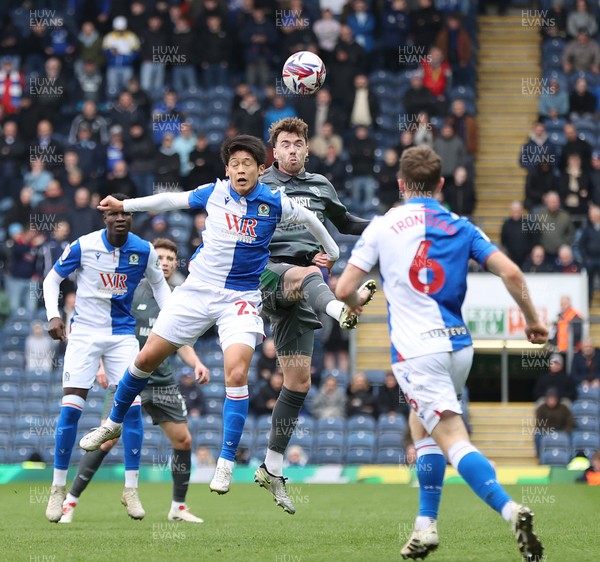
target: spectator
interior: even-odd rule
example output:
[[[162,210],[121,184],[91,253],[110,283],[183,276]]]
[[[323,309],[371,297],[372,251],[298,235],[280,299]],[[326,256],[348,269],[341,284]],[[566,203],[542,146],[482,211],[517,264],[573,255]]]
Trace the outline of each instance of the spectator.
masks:
[[[86,180],[91,180],[94,187],[98,179],[103,175],[106,168],[106,150],[104,146],[91,140],[91,127],[85,122],[80,125],[76,134],[76,141],[69,149],[77,154],[79,166]]]
[[[108,135],[108,124],[105,118],[98,114],[96,102],[87,100],[83,103],[82,112],[74,118],[71,124],[68,140],[68,144],[75,144],[77,132],[80,126],[84,123],[89,126],[91,133],[91,140],[96,143],[106,144],[109,140]]]
[[[262,89],[266,87],[270,78],[270,62],[274,59],[278,44],[278,33],[271,21],[267,17],[264,9],[257,6],[252,9],[251,19],[243,24],[238,31],[238,36],[242,45],[246,66],[246,84]]]
[[[283,375],[280,371],[276,371],[271,375],[269,379],[260,386],[257,393],[252,396],[251,403],[251,407],[255,415],[258,416],[272,414],[272,412],[283,385]]]
[[[573,38],[577,37],[581,30],[585,30],[588,35],[593,37],[597,34],[598,26],[594,15],[590,13],[586,0],[577,0],[574,10],[569,13],[567,17],[567,32],[569,36]]]
[[[45,164],[42,157],[35,157],[30,160],[30,166],[31,170],[24,175],[24,185],[32,189],[31,206],[36,207],[43,200],[46,189],[53,176],[45,168]]]
[[[37,124],[37,136],[32,146],[30,146],[30,157],[38,157],[42,159],[46,167],[52,172],[62,165],[63,157],[63,145],[55,138],[53,126],[49,120],[43,119]]]
[[[194,149],[196,144],[196,136],[193,131],[191,123],[185,121],[181,126],[180,134],[173,139],[173,148],[180,158],[180,176],[184,177],[188,175],[191,168],[189,158],[191,153]]]
[[[570,297],[563,295],[560,299],[560,312],[555,323],[552,328],[548,341],[555,346],[560,353],[567,353],[569,349],[569,344],[570,340],[575,351],[579,350],[581,346],[583,319],[582,315],[576,310],[572,306]]]
[[[206,18],[206,28],[203,30],[200,54],[200,66],[202,70],[202,76],[204,87],[209,88],[217,86],[227,86],[229,82],[229,64],[232,54],[232,38],[226,28],[223,26],[221,17],[217,15],[212,15]]]
[[[587,212],[590,186],[590,181],[589,176],[586,171],[582,169],[581,157],[576,153],[571,153],[567,158],[567,168],[561,175],[558,183],[562,206],[569,213],[576,229],[581,224]]]
[[[455,169],[453,177],[444,185],[443,191],[445,200],[449,205],[451,211],[461,216],[465,216],[470,217],[475,209],[476,201],[476,195],[472,180],[468,175],[467,169],[463,166],[459,166]]]
[[[181,378],[179,385],[179,391],[184,399],[189,417],[197,417],[201,415],[204,409],[204,400],[202,392],[199,386],[196,382],[192,374],[185,373]]]
[[[171,38],[173,49],[178,56],[177,64],[172,64],[171,71],[172,86],[175,91],[182,92],[188,90],[197,88],[196,67],[195,69],[196,57],[195,46],[196,38],[190,25],[185,17],[176,17],[173,22],[174,26]]]
[[[327,154],[327,150],[330,145],[333,145],[337,154],[341,154],[343,149],[343,141],[341,136],[335,133],[332,124],[327,122],[322,125],[317,134],[310,139],[309,144],[310,153],[321,159],[325,158]]]
[[[413,135],[413,146],[424,146],[433,147],[433,128],[427,113],[422,111],[417,114],[417,125]],[[398,153],[401,157],[401,152],[410,146],[405,145],[403,149]]]
[[[38,267],[44,279],[61,256],[71,240],[69,223],[65,220],[60,220],[49,225],[50,235],[40,247],[38,250]]]
[[[526,273],[552,273],[554,269],[550,260],[547,259],[544,248],[540,245],[535,245],[532,249],[529,257],[523,263],[522,270]]]
[[[65,196],[64,192],[60,183],[57,179],[52,179],[48,184],[44,196],[44,198],[36,208],[36,213],[47,217],[51,222],[66,221],[72,206],[72,199]]]
[[[272,107],[268,108],[265,113],[264,124],[264,133],[263,137],[266,142],[269,137],[268,130],[273,123],[287,117],[296,117],[296,112],[293,106],[289,105],[285,96],[276,93],[272,101]]]
[[[592,201],[594,205],[600,205],[600,151],[595,151],[592,153],[590,175],[591,192],[590,196]]]
[[[128,81],[134,73],[133,65],[139,55],[140,45],[139,39],[137,35],[131,31],[127,31],[127,19],[122,16],[116,16],[113,21],[113,31],[109,32],[104,38],[102,44],[103,52],[107,60],[106,80],[107,82],[107,95],[110,99],[114,99],[119,91],[125,88]]]
[[[136,186],[140,196],[147,196],[155,194],[158,190],[155,189],[154,180],[154,174],[156,167],[157,149],[152,139],[141,123],[131,123],[129,134],[129,140],[124,146],[123,154],[127,163],[131,175],[131,179]]]
[[[233,110],[231,119],[241,134],[248,134],[262,139],[264,132],[264,117],[262,108],[257,96],[253,91],[247,91],[244,95],[238,107]]]
[[[580,78],[576,81],[574,90],[569,97],[569,111],[571,120],[580,119],[593,119],[597,104],[596,97],[588,90],[586,78]]]
[[[26,371],[40,370],[47,371],[51,371],[53,366],[53,362],[55,346],[53,340],[44,329],[43,323],[38,320],[31,323],[31,331],[25,341],[25,367]]]
[[[452,77],[452,73],[449,63],[445,60],[441,49],[437,47],[431,47],[428,55],[421,63],[423,74],[423,84],[441,104],[445,105],[445,92],[448,84]]]
[[[168,231],[169,227],[168,222],[164,214],[151,214],[148,219],[144,224],[142,228],[142,238],[148,240],[152,240],[159,238],[168,237]]]
[[[528,170],[525,187],[525,199],[524,204],[527,209],[532,210],[541,205],[542,205],[544,197],[548,192],[553,191],[557,188],[557,179],[553,172],[550,162],[541,162],[535,167]]]
[[[582,476],[577,479],[577,482],[585,482],[589,485],[594,486],[600,486],[600,450],[596,450],[592,455],[591,461],[591,465],[587,468]]]
[[[543,435],[547,435],[552,432],[559,431],[570,433],[575,425],[573,416],[568,406],[560,402],[560,396],[559,391],[555,388],[548,388],[545,394],[545,400],[536,410],[536,430],[534,440],[538,459],[541,453],[540,447]]]
[[[37,78],[32,82],[30,79],[29,90],[30,95],[35,97],[45,118],[51,122],[54,128],[60,127],[61,113],[61,109],[67,104],[67,82],[63,75],[61,62],[57,57],[52,57],[46,60],[44,67],[45,75]]]
[[[344,418],[346,407],[346,396],[342,389],[337,386],[337,381],[335,377],[329,375],[322,384],[317,394],[313,400],[311,408],[311,412],[314,417],[318,419],[329,417]]]
[[[414,142],[413,129],[414,131],[415,127],[411,127],[406,129],[401,132],[400,139],[398,145],[396,145],[395,149],[399,159],[401,158],[402,154],[406,149],[416,146]],[[417,130],[420,130],[420,127],[417,127]]]
[[[260,355],[257,364],[257,368],[258,376],[260,381],[268,381],[273,374],[278,370],[278,362],[276,350],[273,338],[266,338],[264,341],[260,351]]]
[[[566,244],[559,247],[558,255],[554,265],[556,273],[578,273],[582,270],[579,264],[573,257],[573,252],[570,246]]]
[[[470,68],[472,57],[472,42],[468,33],[462,26],[460,15],[456,13],[450,13],[447,17],[445,26],[439,33],[434,44],[441,50],[444,59],[451,68],[452,74],[453,84],[470,84],[473,78],[471,75]]]
[[[388,372],[385,377],[383,386],[379,388],[376,401],[376,408],[379,415],[384,416],[408,415],[408,408],[406,402],[400,400],[400,388],[394,375],[392,372]]]
[[[567,36],[567,13],[564,4],[564,0],[552,0],[552,3],[546,19],[548,25],[542,25],[540,30],[543,38],[546,39],[560,38],[565,39]]]
[[[31,204],[33,191],[31,187],[25,186],[20,189],[18,200],[14,200],[12,207],[7,213],[12,223],[17,223],[23,226],[23,228],[29,228],[29,227],[33,213],[33,208]]]
[[[451,105],[451,114],[450,116],[455,134],[464,142],[468,154],[475,158],[478,148],[478,130],[475,118],[467,114],[465,103],[462,99],[455,99]]]
[[[365,374],[361,372],[356,372],[347,393],[346,413],[348,417],[359,415],[369,415],[376,418],[378,414],[376,400],[372,393],[368,380]]]
[[[8,120],[4,124],[0,138],[0,175],[2,175],[4,184],[4,195],[8,196],[15,199],[22,185],[22,180],[21,167],[26,162],[27,154],[27,147],[21,135],[19,134],[18,127],[15,121]]]
[[[410,79],[410,87],[405,93],[403,97],[403,105],[408,116],[416,116],[423,111],[429,115],[437,115],[439,111],[438,105],[434,96],[423,84],[423,77],[421,72],[414,72]]]
[[[419,0],[417,9],[411,12],[410,16],[411,26],[411,34],[415,45],[419,47],[429,48],[435,41],[441,28],[442,22],[440,13],[434,8],[432,0]]]
[[[366,71],[367,65],[366,55],[363,49],[354,39],[351,28],[347,25],[342,24],[340,35],[333,54],[333,60],[332,67],[336,71],[331,73],[329,81],[331,94],[334,101],[341,107],[347,107],[352,103],[348,101],[348,97],[354,94],[353,90],[348,86],[354,83],[354,77]]]
[[[551,79],[549,85],[549,89],[543,91],[540,97],[539,104],[539,110],[540,120],[546,118],[551,119],[566,118],[570,110],[570,98],[568,92],[562,89],[557,79]]]
[[[584,29],[578,31],[576,38],[568,43],[562,54],[562,61],[563,71],[567,74],[574,72],[591,72],[597,75],[600,69],[600,47],[596,42],[591,40],[588,32]]]
[[[180,158],[173,147],[174,137],[172,133],[167,133],[162,137],[162,142],[156,157],[156,166],[155,177],[157,182],[165,186],[173,186],[177,185],[181,190],[180,177],[179,173],[181,166]]]
[[[44,117],[42,108],[35,97],[31,97],[27,91],[21,99],[20,109],[16,117],[19,129],[25,141],[28,142],[35,138],[37,129],[39,123]]]
[[[333,52],[337,43],[341,30],[341,23],[335,18],[331,9],[322,6],[320,19],[316,20],[313,26],[313,31],[317,38],[319,49],[319,53],[326,66],[331,61]],[[309,123],[309,130],[314,129]]]
[[[564,370],[564,361],[563,356],[559,353],[555,353],[550,356],[549,365],[549,370],[538,377],[534,390],[534,399],[537,400],[546,396],[547,392],[551,389],[556,390],[559,400],[566,399],[573,401],[576,397],[576,388],[571,378],[567,376]]]
[[[189,256],[193,255],[196,250],[202,243],[202,233],[205,227],[207,215],[206,211],[201,210],[194,215],[194,221],[190,236],[188,243],[188,254]]]
[[[374,177],[375,154],[376,146],[375,141],[370,137],[368,127],[360,126],[354,130],[354,136],[348,144],[348,152],[352,169],[352,176],[348,183],[348,188],[355,208],[359,209],[370,206],[378,188],[377,182]]]
[[[76,97],[85,101],[91,101],[97,104],[103,100],[103,76],[98,67],[92,60],[84,60],[81,66],[76,72],[77,88]]]
[[[530,133],[528,142],[521,147],[520,158],[520,166],[526,169],[527,171],[535,169],[541,163],[549,163],[553,168],[557,162],[556,148],[549,140],[544,124],[540,122],[537,122]]]
[[[335,187],[338,194],[344,195],[346,192],[346,184],[348,176],[346,169],[347,162],[341,156],[337,149],[334,145],[327,145],[326,154],[324,158],[319,160],[315,169],[314,172],[321,174],[327,178],[332,184]]]
[[[152,103],[153,103],[151,98],[140,86],[138,78],[134,75],[128,82],[126,91],[130,94],[133,105],[138,108],[144,121],[148,121],[151,117]]]
[[[504,250],[507,254],[519,267],[523,267],[523,263],[530,252],[533,245],[533,231],[527,227],[527,219],[523,215],[523,207],[519,201],[513,201],[510,210],[510,216],[504,221],[501,232],[501,243]],[[543,248],[540,246],[541,251],[544,252]]]
[[[588,220],[583,227],[577,245],[583,264],[587,271],[588,281],[588,294],[589,304],[592,301],[594,292],[594,284],[596,276],[600,275],[600,208],[592,204],[588,211]]]
[[[376,20],[374,16],[368,9],[366,0],[352,0],[352,13],[346,18],[346,23],[351,29],[356,42],[361,46],[368,56],[375,50],[375,38]]]
[[[165,83],[165,76],[166,64],[169,58],[168,39],[167,31],[163,28],[163,22],[159,14],[155,12],[149,15],[147,21],[147,28],[140,34],[140,58],[141,62],[140,73],[140,84],[142,89],[151,92],[162,91]]]
[[[32,281],[37,281],[39,275],[36,266],[38,248],[44,241],[44,235],[31,228],[25,229],[21,224],[13,223],[8,228],[9,238],[6,244],[8,252],[9,264],[5,278],[5,287],[9,297],[12,312],[22,307],[32,314],[37,309],[37,298],[32,298],[31,291]]]
[[[84,235],[99,229],[103,228],[103,222],[99,211],[91,207],[91,195],[88,187],[81,187],[75,191],[74,200],[74,207],[70,212],[67,219],[70,226],[70,240],[75,240]]]
[[[590,144],[586,141],[578,137],[576,128],[573,124],[567,123],[564,127],[564,131],[567,141],[567,143],[562,147],[559,165],[559,169],[564,172],[567,168],[568,159],[571,154],[575,154],[579,155],[582,169],[587,172],[590,167],[592,150]]]
[[[384,68],[389,71],[396,72],[404,69],[404,64],[400,65],[400,60],[399,53],[407,51],[407,48],[410,29],[410,16],[406,0],[393,0],[387,3],[380,17],[381,41],[383,46],[384,62]]]
[[[378,196],[380,203],[380,208],[381,212],[385,212],[398,203],[399,199],[398,173],[399,171],[399,160],[398,153],[393,148],[387,148],[384,153],[384,159],[377,177],[379,181],[379,187]]]
[[[44,46],[44,52],[47,56],[56,57],[63,62],[72,63],[72,56],[75,52],[75,39],[67,25],[54,28],[49,28],[43,38],[42,43]]]
[[[302,447],[298,445],[292,445],[287,449],[286,453],[286,457],[284,463],[284,467],[305,467],[308,461],[308,458]]]
[[[560,202],[559,195],[552,191],[547,193],[544,199],[545,207],[541,209],[539,213],[534,216],[535,222],[533,227],[539,238],[539,242],[543,247],[549,259],[554,260],[557,254],[559,247],[563,244],[572,244],[574,235],[574,227],[568,212],[560,208]]]
[[[14,67],[14,59],[9,56],[5,56],[1,59],[0,74],[0,105],[5,115],[12,115],[18,113],[21,106],[21,100],[25,87],[25,77],[18,69]]]
[[[216,461],[210,450],[206,446],[201,446],[197,448],[195,455],[195,461],[196,467],[212,467],[216,466]]]
[[[575,385],[595,388],[600,387],[600,352],[594,346],[593,341],[589,338],[585,338],[582,343],[581,350],[574,354],[570,375]]]
[[[123,137],[123,128],[119,125],[113,125],[109,131],[109,142],[106,151],[106,169],[108,174],[112,174],[116,163],[124,160],[125,148]]]
[[[75,69],[77,74],[81,73],[84,65],[86,61],[93,64],[96,69],[102,68],[106,61],[103,53],[102,44],[102,39],[95,27],[93,21],[87,21],[82,24],[80,32],[77,38],[76,49],[76,54],[77,60],[75,64]]]
[[[459,166],[465,166],[467,162],[467,157],[466,148],[463,142],[454,132],[451,121],[447,120],[442,126],[439,137],[433,142],[433,148],[437,154],[442,158],[442,176],[445,178],[452,178],[456,170]]]
[[[330,90],[323,88],[319,90],[315,96],[301,96],[296,105],[298,116],[307,123],[310,131],[320,131],[322,127],[325,123],[331,123],[334,132],[339,132],[344,130],[346,119],[346,113],[340,108],[333,105]]]
[[[134,102],[132,94],[128,91],[124,89],[118,96],[117,102],[110,111],[109,117],[112,125],[120,125],[123,131],[129,131],[132,123],[145,121],[143,113]]]
[[[120,193],[132,198],[137,197],[137,187],[129,175],[127,163],[123,160],[115,160],[112,171],[107,174],[107,178],[104,185],[104,188],[99,191],[102,198],[114,193]]]
[[[152,125],[154,142],[158,145],[162,144],[163,138],[167,133],[174,136],[178,133],[184,120],[183,107],[178,101],[176,92],[169,90],[165,94],[162,102],[158,103],[153,109],[152,114]]]
[[[221,168],[218,155],[208,144],[207,136],[200,132],[197,137],[195,149],[190,154],[190,161],[191,169],[186,182],[188,189],[194,188],[200,185],[213,182],[221,173]]]

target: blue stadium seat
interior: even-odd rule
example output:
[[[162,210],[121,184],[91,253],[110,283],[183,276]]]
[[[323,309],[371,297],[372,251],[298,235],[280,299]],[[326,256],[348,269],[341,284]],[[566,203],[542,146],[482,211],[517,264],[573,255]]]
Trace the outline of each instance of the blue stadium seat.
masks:
[[[560,131],[553,131],[549,133],[548,132],[549,139],[551,143],[562,146],[566,144],[567,140],[565,135],[564,132]]]
[[[346,464],[352,465],[361,464],[369,464],[373,463],[374,457],[374,453],[373,449],[369,448],[355,448],[350,450],[346,454]]]
[[[186,228],[178,227],[170,227],[169,232],[170,237],[178,244],[185,244],[189,240],[190,234],[190,230]]]
[[[342,434],[345,430],[345,420],[341,418],[330,417],[326,417],[318,420],[316,429],[320,432],[325,431],[334,431]]]
[[[369,86],[373,87],[381,85],[384,85],[392,87],[397,81],[396,77],[389,71],[383,70],[379,70],[372,73],[369,77]]]
[[[403,446],[403,435],[400,433],[384,433],[378,435],[378,447],[382,449],[385,448],[398,448]]]
[[[556,53],[560,55],[564,49],[566,45],[566,40],[559,38],[554,38],[543,42],[542,47],[542,51],[544,54],[552,52]]]
[[[26,399],[20,403],[20,407],[19,408],[21,415],[25,414],[38,415],[44,415],[47,410],[47,400]]]
[[[23,372],[19,369],[11,367],[4,368],[0,368],[0,384],[6,382],[20,383],[23,378]]]
[[[7,414],[1,413],[0,416],[0,432],[7,430],[13,423],[13,417]]]
[[[92,412],[84,410],[78,423],[78,427],[84,429],[88,432],[91,428],[98,427],[101,423],[101,416],[96,412]]]
[[[7,352],[2,352],[0,355],[0,367],[4,368],[11,367],[17,369],[23,369],[25,362],[24,353],[15,351],[9,351]]]
[[[205,401],[204,411],[206,415],[213,415],[222,414],[223,405],[224,399],[219,399],[212,398]]]
[[[383,385],[385,377],[387,370],[373,369],[371,370],[365,370],[365,374],[371,386],[379,386]]]
[[[395,434],[399,433],[402,434],[405,430],[407,426],[407,422],[405,417],[401,415],[391,416],[385,416],[383,415],[379,417],[377,424],[377,429],[378,433],[391,433]]]
[[[596,387],[592,387],[588,385],[587,387],[580,385],[577,389],[577,399],[586,399],[600,401],[600,388]],[[0,373],[0,382],[2,379]]]
[[[316,448],[337,448],[342,449],[344,445],[344,435],[336,431],[320,431],[316,437]]]
[[[104,398],[100,399],[101,398],[88,398],[84,408],[84,412],[92,412],[96,414],[100,417],[103,411],[104,405]]]
[[[373,432],[367,431],[363,431],[355,433],[348,436],[346,443],[346,449],[359,448],[374,448],[375,444],[375,436]]]
[[[269,432],[271,428],[271,415],[269,414],[259,416],[256,420],[256,424],[255,428],[257,432],[263,433],[265,432]]]
[[[201,432],[211,431],[216,432],[222,432],[223,424],[222,417],[213,415],[207,415],[194,418],[190,418],[190,426],[194,428],[194,431]]]
[[[327,370],[323,371],[321,378],[323,380],[328,377],[331,376],[335,377],[338,385],[343,388],[347,388],[349,384],[349,377],[347,373],[335,369],[333,370]]]
[[[578,130],[578,131],[577,135],[579,139],[583,140],[589,143],[592,147],[596,145],[598,141],[597,137],[595,133],[588,130]]]
[[[249,414],[246,419],[244,427],[244,430],[246,430],[254,432],[256,428],[256,419],[254,415],[250,414]]]
[[[325,448],[323,449],[318,449],[314,455],[314,464],[342,464],[343,460],[342,448]]]
[[[206,97],[207,101],[217,99],[226,100],[231,102],[234,96],[234,92],[232,88],[225,86],[217,86],[208,89],[206,93]]]
[[[4,327],[3,332],[3,337],[10,337],[15,336],[26,337],[29,333],[29,323],[31,319],[24,321],[20,320],[12,322],[8,320]]]
[[[568,450],[554,447],[556,448],[550,448],[543,451],[540,458],[540,464],[545,465],[566,466],[570,461],[570,455]]]
[[[376,455],[375,462],[377,464],[391,464],[398,465],[403,462],[405,457],[405,453],[403,448],[395,447],[389,447],[385,448],[379,448]]]
[[[195,444],[195,448],[202,446],[210,447],[215,448],[219,450],[221,449],[222,439],[221,433],[219,432],[205,431],[207,432],[201,432],[196,435]]]
[[[572,439],[572,448],[573,452],[577,452],[579,450],[588,448],[591,449],[600,449],[600,433],[596,432],[592,432],[577,430],[573,432]]]
[[[7,382],[0,384],[0,401],[3,400],[18,401],[20,394],[20,386],[18,383]]]
[[[548,448],[562,448],[570,451],[571,445],[571,439],[569,434],[565,432],[557,431],[552,431],[551,433],[542,436],[541,443],[541,450]]]
[[[224,399],[225,397],[225,388],[223,384],[217,383],[208,383],[210,384],[202,386],[205,399],[215,398],[219,398]]]
[[[160,449],[156,446],[144,442],[140,453],[141,459],[141,463],[147,465],[152,465],[157,466],[160,462],[161,457],[160,453]]]
[[[297,428],[290,440],[289,445],[300,445],[307,454],[311,452],[314,446],[315,439],[313,433],[305,431],[300,431],[299,432]]]
[[[47,384],[52,382],[53,376],[52,372],[41,369],[37,369],[31,370],[25,372],[24,376],[24,380],[29,383],[37,382],[40,383],[45,383]]]
[[[19,464],[24,462],[28,460],[35,451],[35,447],[31,446],[24,446],[17,448],[13,447],[8,454],[8,464]]]
[[[7,325],[12,323],[19,322],[24,323],[28,325],[33,319],[33,314],[28,310],[22,307],[20,307],[15,310],[13,310],[7,320]],[[5,334],[6,332],[6,326],[5,328]]]
[[[269,433],[258,432],[255,438],[254,444],[255,448],[264,448],[268,447]]]
[[[375,431],[376,427],[376,423],[373,417],[360,415],[358,416],[354,416],[348,419],[346,428],[348,432]]]
[[[309,433],[313,434],[315,431],[316,424],[315,420],[311,417],[303,415],[299,415],[296,427],[296,431],[304,433]]]
[[[13,399],[1,400],[0,398],[0,415],[5,415],[13,417],[15,413],[16,409],[16,403]]]
[[[466,103],[467,101],[471,102],[475,102],[476,97],[474,89],[470,86],[458,86],[450,89],[449,97],[451,102],[457,99],[461,99]]]
[[[574,417],[580,416],[591,415],[596,417],[600,416],[600,406],[597,401],[585,399],[581,400],[576,400],[573,404],[572,409],[572,413]]]
[[[578,429],[586,431],[598,431],[600,427],[599,422],[598,416],[586,415],[575,415],[576,427]]]
[[[248,431],[244,427],[244,431],[242,435],[240,440],[239,445],[245,447],[249,449],[252,449],[254,445],[255,440],[254,436],[252,432]]]
[[[218,99],[211,99],[208,103],[208,115],[213,116],[218,116],[229,120],[229,116],[231,112],[231,104],[228,100]]]
[[[13,335],[15,336],[2,337],[2,351],[17,351],[21,352],[24,351],[25,337],[19,336]]]
[[[21,386],[21,396],[24,398],[36,398],[41,399],[47,401],[49,394],[49,385],[42,383],[35,382],[33,383],[26,383]]]

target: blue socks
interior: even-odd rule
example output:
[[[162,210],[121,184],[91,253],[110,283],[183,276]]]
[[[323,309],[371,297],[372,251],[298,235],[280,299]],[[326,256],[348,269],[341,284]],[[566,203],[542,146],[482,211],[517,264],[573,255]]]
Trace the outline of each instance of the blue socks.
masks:
[[[423,517],[428,517],[437,520],[442,491],[446,465],[446,460],[442,451],[431,437],[415,442],[417,456],[416,469],[419,486],[419,509],[418,516]]]
[[[502,514],[502,509],[511,499],[496,479],[496,474],[494,469],[486,457],[483,456],[472,444],[467,441],[461,441],[456,443],[449,449],[448,454],[451,464],[459,473],[477,495],[487,504],[493,509]]]
[[[220,458],[224,459],[233,463],[235,459],[235,455],[242,435],[245,422],[248,412],[249,402],[248,385],[238,387],[226,387],[226,396],[223,407],[223,421],[224,425],[222,446]]]
[[[58,419],[55,437],[55,452],[54,467],[57,469],[66,470],[68,469],[73,447],[76,439],[78,422],[81,416],[85,401],[82,397],[75,395],[67,395],[62,397],[62,404],[60,413]]]
[[[130,407],[124,418],[122,433],[122,439],[124,451],[125,470],[139,470],[141,457],[141,451],[143,439],[143,423],[141,411],[141,405],[139,401]]]
[[[146,373],[136,368],[132,362],[119,383],[115,394],[113,407],[109,416],[110,420],[116,423],[122,423],[128,411],[136,396],[141,393],[146,386],[151,373]]]

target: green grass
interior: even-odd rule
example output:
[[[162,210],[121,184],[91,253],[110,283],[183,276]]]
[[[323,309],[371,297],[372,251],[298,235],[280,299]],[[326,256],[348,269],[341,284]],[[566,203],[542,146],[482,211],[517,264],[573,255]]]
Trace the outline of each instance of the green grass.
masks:
[[[292,517],[276,507],[267,492],[254,485],[237,483],[225,497],[210,493],[206,484],[191,484],[188,501],[194,512],[205,519],[203,526],[168,522],[166,516],[170,500],[170,485],[142,483],[140,492],[147,515],[143,521],[130,521],[120,503],[121,484],[97,482],[91,485],[83,497],[71,525],[50,524],[44,517],[47,483],[19,483],[0,486],[0,560],[37,562],[75,560],[94,562],[121,561],[270,561],[274,562],[383,561],[400,560],[399,549],[410,533],[417,503],[417,489],[398,485],[357,484],[341,485],[292,485],[289,493],[296,499],[297,513]],[[557,485],[546,487],[508,486],[508,491],[517,502],[526,496],[536,515],[537,532],[546,546],[545,560],[549,562],[576,562],[597,561],[600,550],[598,524],[600,489],[579,485]],[[463,485],[449,485],[445,487],[438,527],[441,540],[440,548],[427,559],[433,562],[507,562],[520,560],[518,550],[506,523]]]

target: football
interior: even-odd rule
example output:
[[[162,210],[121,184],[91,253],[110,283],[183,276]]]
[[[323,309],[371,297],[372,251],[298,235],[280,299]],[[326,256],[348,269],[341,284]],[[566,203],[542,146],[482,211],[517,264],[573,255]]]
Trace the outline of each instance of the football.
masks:
[[[301,51],[291,55],[284,64],[282,74],[283,81],[286,87],[292,92],[299,95],[311,95],[318,91],[322,86],[326,77],[326,69],[324,64],[320,57],[313,53],[308,51]]]

